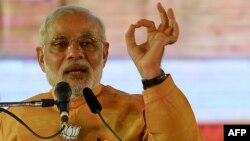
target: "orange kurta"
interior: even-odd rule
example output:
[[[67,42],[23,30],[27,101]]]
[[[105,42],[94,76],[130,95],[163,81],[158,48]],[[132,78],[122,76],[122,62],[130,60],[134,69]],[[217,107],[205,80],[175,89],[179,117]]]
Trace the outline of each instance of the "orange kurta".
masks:
[[[97,88],[94,91],[103,108],[101,112],[106,121],[117,133],[124,141],[202,141],[194,115],[188,102],[184,95],[175,85],[170,75],[169,75],[166,80],[162,83],[144,91],[142,95],[134,95],[128,94],[113,88],[114,87],[101,85]],[[78,99],[70,102],[69,120],[68,124],[79,126],[81,127],[78,139],[80,141],[95,141],[98,137],[102,140],[108,140],[113,141],[117,140],[104,125],[96,114],[91,113],[83,97],[79,97]],[[19,117],[33,129],[37,133],[43,136],[48,136],[57,132],[60,128],[60,121],[59,112],[56,106],[44,108],[38,107],[17,107],[9,108],[10,111]],[[36,141],[41,140],[33,135],[24,127],[15,120],[5,113],[0,113],[0,141]],[[55,98],[53,91],[52,89],[50,92],[37,95],[28,100],[38,100],[46,98]],[[60,136],[46,140],[49,141],[61,141],[65,140]]]

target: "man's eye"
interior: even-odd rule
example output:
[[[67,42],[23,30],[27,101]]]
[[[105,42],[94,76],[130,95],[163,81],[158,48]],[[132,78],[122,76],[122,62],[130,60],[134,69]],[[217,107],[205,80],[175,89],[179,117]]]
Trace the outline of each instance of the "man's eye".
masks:
[[[53,43],[54,48],[55,47],[62,48],[68,47],[68,42],[66,41],[57,41]]]
[[[79,45],[82,47],[89,47],[94,46],[94,43],[91,41],[86,40],[84,41],[79,41]]]

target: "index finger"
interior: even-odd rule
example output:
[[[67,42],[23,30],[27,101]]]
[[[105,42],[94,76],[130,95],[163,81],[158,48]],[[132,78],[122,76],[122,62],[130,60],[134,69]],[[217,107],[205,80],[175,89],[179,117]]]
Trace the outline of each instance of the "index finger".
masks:
[[[128,30],[125,35],[125,38],[128,49],[129,48],[136,46],[135,35],[135,25],[131,24]]]

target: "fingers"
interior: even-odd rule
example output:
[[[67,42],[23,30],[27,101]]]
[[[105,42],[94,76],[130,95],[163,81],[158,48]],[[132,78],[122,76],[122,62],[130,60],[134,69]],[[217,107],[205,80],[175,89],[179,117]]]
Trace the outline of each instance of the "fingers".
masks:
[[[173,9],[171,8],[168,9],[167,12],[165,10],[161,4],[162,3],[158,3],[157,6],[157,8],[160,14],[161,22],[158,28],[158,30],[166,34],[168,37],[166,42],[168,43],[166,44],[171,44],[177,41],[179,34],[179,28],[177,23],[176,20]]]
[[[179,36],[179,27],[177,22],[175,22],[173,26],[173,37],[178,38]]]
[[[132,47],[136,46],[135,35],[135,25],[131,24],[127,32],[126,33],[125,37],[126,43],[128,48],[132,48]]]
[[[160,14],[161,22],[161,23],[158,28],[159,31],[166,31],[164,30],[168,27],[169,23],[167,14],[165,10],[161,4],[162,3],[158,3],[157,6],[157,8]]]
[[[173,24],[171,28],[169,27],[167,30],[166,29],[164,33],[167,35],[169,35],[171,38],[176,39],[173,43],[176,41],[177,41],[177,40],[179,36],[179,27],[177,22],[173,23]]]
[[[169,27],[173,28],[175,23],[176,23],[176,21],[174,13],[172,8],[169,8],[167,12],[167,13],[169,20]]]
[[[176,22],[175,16],[172,8],[169,8],[167,13],[168,17],[171,21],[172,22]]]
[[[179,28],[177,23],[176,21],[173,25],[173,32],[169,42],[169,44],[172,44],[176,42],[179,36]]]
[[[142,19],[140,20],[135,24],[134,25],[132,24],[126,34],[126,39],[127,47],[130,48],[137,46],[135,36],[135,32],[136,28],[144,27],[146,28],[148,33],[155,32],[160,32],[164,34],[165,36],[165,38],[161,40],[163,41],[167,44],[171,44],[177,41],[179,34],[179,28],[175,18],[174,11],[170,8],[166,11],[161,4],[162,3],[158,3],[157,6],[157,8],[160,14],[161,22],[161,23],[157,29],[156,30],[155,24],[154,22],[146,19]]]
[[[146,28],[148,33],[151,32],[155,31],[156,29],[154,22],[149,20],[143,19],[142,19],[138,21],[135,26],[137,27],[135,28],[144,27]]]
[[[151,32],[156,31],[156,28],[154,22],[149,20],[143,19],[142,19],[138,21],[135,25],[131,24],[125,36],[125,38],[128,49],[133,47],[137,46],[135,36],[135,29],[137,28],[144,27],[146,28],[148,33]]]
[[[172,44],[176,42],[179,36],[179,27],[174,14],[173,10],[170,8],[167,13],[169,20],[169,28],[173,29],[172,30],[169,34],[167,33],[168,35],[172,35],[171,36],[169,40],[169,44]]]
[[[179,34],[179,28],[177,23],[174,23],[173,26],[172,31],[173,31],[171,35],[169,36],[167,37],[169,38],[165,38],[165,42],[167,46],[167,44],[172,44],[176,42],[178,38]]]
[[[169,27],[172,28],[174,23],[176,23],[176,21],[174,13],[172,8],[169,8],[167,11],[167,13],[165,10],[161,4],[162,3],[158,3],[157,6],[157,8],[160,14],[161,22],[158,28],[159,31],[162,31],[166,33],[169,33],[164,31],[169,30],[168,31],[170,30],[168,29]]]

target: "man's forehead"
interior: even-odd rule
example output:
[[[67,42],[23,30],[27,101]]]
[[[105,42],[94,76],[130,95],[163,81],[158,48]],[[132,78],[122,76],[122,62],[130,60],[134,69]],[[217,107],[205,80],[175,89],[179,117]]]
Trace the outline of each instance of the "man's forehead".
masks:
[[[65,38],[76,38],[84,36],[85,37],[89,37],[100,38],[102,33],[102,28],[96,19],[93,17],[91,15],[78,12],[75,12],[71,13],[64,13],[54,18],[47,26],[47,31],[46,35],[48,38],[46,39]]]
[[[55,22],[50,24],[47,28],[47,33],[49,33],[48,36],[56,36],[60,37],[67,36],[96,36],[96,34],[99,34],[101,29],[97,23],[89,22],[84,22],[78,23],[78,25],[73,23],[73,25],[64,23],[68,21],[63,22],[59,22],[55,21]]]

